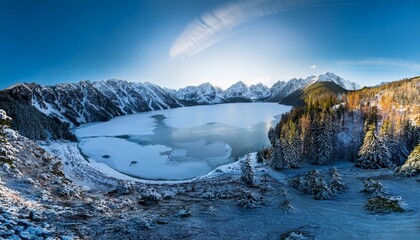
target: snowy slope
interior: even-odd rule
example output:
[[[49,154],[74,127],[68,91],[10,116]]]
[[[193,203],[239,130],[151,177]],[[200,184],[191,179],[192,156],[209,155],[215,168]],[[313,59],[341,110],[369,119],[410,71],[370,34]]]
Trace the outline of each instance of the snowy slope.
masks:
[[[116,116],[123,115],[152,110],[169,109],[167,108],[183,106],[174,95],[158,86],[150,83],[136,83],[113,79],[111,80],[96,82],[83,81],[78,83],[65,84],[43,87],[39,85],[27,85],[33,106],[46,115],[56,117],[62,121],[67,122],[73,125],[77,125],[88,122],[108,120]]]
[[[302,89],[309,84],[314,77],[314,76],[309,77],[304,79],[302,78],[297,79],[297,78],[290,79],[289,81],[285,82],[283,82],[279,81],[274,84],[271,89],[271,95],[268,100],[269,101],[278,102],[282,100],[285,97],[297,90]]]

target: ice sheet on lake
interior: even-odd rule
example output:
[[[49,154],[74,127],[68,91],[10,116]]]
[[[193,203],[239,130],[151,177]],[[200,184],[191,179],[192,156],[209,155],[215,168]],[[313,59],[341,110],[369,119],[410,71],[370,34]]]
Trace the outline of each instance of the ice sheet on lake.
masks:
[[[96,137],[94,138],[85,138],[80,141],[79,146],[84,154],[88,156],[91,160],[104,163],[118,171],[128,175],[149,179],[187,179],[206,174],[219,165],[229,161],[230,153],[231,149],[226,144],[218,143],[212,143],[217,146],[211,148],[216,150],[220,154],[214,154],[208,157],[203,157],[199,159],[188,156],[188,151],[182,150],[173,151],[173,149],[163,145],[140,145],[120,138],[110,137]],[[190,144],[198,146],[206,143],[202,142],[194,142]],[[218,148],[223,147],[223,152]]]
[[[165,124],[170,127],[177,128],[187,128],[194,127],[216,122],[236,127],[243,128],[259,123],[275,120],[274,116],[279,115],[290,110],[291,107],[277,104],[278,103],[237,103],[233,104],[224,104],[199,106],[180,108],[141,113],[118,117],[106,122],[86,124],[74,129],[74,132],[78,138],[95,136],[148,135],[153,134],[153,131],[156,127],[155,119],[152,116],[161,114],[165,116]]]
[[[265,140],[267,129],[275,117],[290,110],[290,106],[285,106],[274,103],[236,103],[232,104],[226,104],[199,106],[162,110],[117,117],[107,122],[94,123],[83,125],[73,130],[80,142],[79,146],[82,152],[99,163],[103,163],[120,172],[129,175],[149,179],[175,179],[179,180],[202,176],[221,165],[231,163],[232,147],[237,148],[232,142],[226,143],[228,140],[213,137],[212,142],[208,142],[211,134],[219,134],[215,128],[222,126],[235,129],[250,128],[260,123],[264,124],[263,136]],[[139,143],[148,135],[154,134],[157,127],[165,126],[158,124],[159,119],[153,116],[164,115],[163,124],[176,130],[159,137],[159,141],[142,145],[115,136],[130,136],[131,141],[137,139]],[[249,139],[245,146],[254,146],[261,136],[248,137]],[[195,135],[193,139],[178,139],[176,134],[191,136]],[[202,134],[197,134],[198,128],[193,127],[206,127]],[[243,138],[234,142],[243,142]],[[110,158],[103,158],[107,154]],[[209,125],[211,123],[221,123]],[[176,139],[173,143],[171,139]],[[166,137],[170,139],[162,139]]]
[[[237,127],[244,128],[259,123],[275,120],[274,116],[279,115],[290,110],[291,107],[277,104],[278,103],[237,103],[233,104],[222,104],[207,106],[199,106],[168,110],[164,112],[165,118],[165,124],[170,127],[177,128],[187,128],[205,125],[206,124],[215,122]],[[240,107],[237,105],[243,105]]]
[[[75,135],[79,138],[97,136],[111,136],[134,135],[148,135],[153,134],[153,130],[157,127],[155,121],[151,116],[151,112],[143,114],[136,114],[118,117],[106,122],[92,123],[83,125],[75,129],[74,130]]]

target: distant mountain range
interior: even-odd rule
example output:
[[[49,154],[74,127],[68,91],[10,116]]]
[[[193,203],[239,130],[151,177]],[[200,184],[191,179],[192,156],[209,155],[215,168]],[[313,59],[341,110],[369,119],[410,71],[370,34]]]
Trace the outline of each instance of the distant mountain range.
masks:
[[[304,89],[317,82],[331,82],[343,88],[350,90],[360,88],[357,84],[347,81],[332,73],[328,73],[318,76],[313,76],[303,79],[292,79],[286,82],[278,81],[270,88],[261,83],[249,86],[240,81],[225,90],[207,83],[196,86],[190,86],[177,90],[167,89],[151,83],[137,83],[114,79],[96,82],[84,81],[77,83],[69,83],[50,86],[43,86],[34,83],[28,84],[18,84],[0,91],[0,105],[9,115],[15,119],[14,124],[15,129],[19,130],[22,134],[34,139],[62,138],[67,136],[65,129],[95,121],[105,121],[117,116],[147,111],[165,109],[195,105],[241,102],[263,101],[272,102],[279,102],[294,92]],[[39,131],[25,124],[27,117],[39,119]],[[49,123],[47,129],[44,121],[53,121],[57,124]]]
[[[224,91],[220,87],[213,86],[209,83],[205,83],[198,86],[190,86],[174,91],[178,100],[182,100],[194,102],[196,104],[209,104],[229,102],[240,102],[259,101],[278,102],[292,93],[298,90],[304,89],[312,84],[319,82],[332,82],[347,90],[353,90],[361,88],[358,84],[346,80],[332,73],[326,72],[328,73],[317,76],[311,76],[304,79],[302,78],[298,79],[294,78],[286,82],[284,81],[278,81],[270,88],[261,83],[254,85],[248,86],[241,81],[234,84]]]

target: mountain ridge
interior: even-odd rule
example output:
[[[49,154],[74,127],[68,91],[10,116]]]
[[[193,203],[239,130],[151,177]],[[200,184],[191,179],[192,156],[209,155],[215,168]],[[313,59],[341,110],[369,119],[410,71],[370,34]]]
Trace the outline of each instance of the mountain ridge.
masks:
[[[261,83],[249,86],[240,81],[224,90],[209,83],[204,83],[197,86],[189,86],[176,90],[165,88],[149,82],[142,83],[116,79],[111,79],[103,81],[93,82],[87,80],[76,83],[65,83],[49,86],[43,86],[33,83],[18,84],[0,91],[0,107],[4,108],[17,120],[14,127],[30,138],[35,139],[64,138],[73,138],[70,133],[66,133],[65,129],[71,128],[86,123],[98,121],[106,121],[117,116],[149,111],[196,105],[242,102],[264,101],[271,102],[278,102],[295,91],[307,87],[317,78],[323,81],[332,81],[342,85],[344,80],[331,72],[324,75],[314,76],[303,79],[292,79],[287,82],[277,82],[270,88]],[[26,119],[18,119],[23,116],[30,116],[42,119],[47,118],[54,122],[53,127],[36,129],[32,126],[25,124]]]
[[[306,87],[307,88],[297,90],[284,98],[278,103],[295,107],[301,107],[305,105],[305,102],[307,102],[311,99],[316,99],[324,96],[327,94],[333,94],[335,95],[347,93],[349,91],[334,82],[330,82],[318,81],[320,82],[315,82]]]

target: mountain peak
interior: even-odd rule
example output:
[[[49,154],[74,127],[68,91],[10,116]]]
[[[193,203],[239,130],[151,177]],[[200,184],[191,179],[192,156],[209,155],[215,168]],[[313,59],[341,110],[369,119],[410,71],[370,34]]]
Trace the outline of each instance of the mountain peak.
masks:
[[[333,82],[342,87],[348,90],[353,90],[358,89],[361,87],[357,83],[351,82],[342,78],[331,72],[327,72],[325,73],[313,78],[313,80],[308,84],[310,85],[316,82]]]
[[[232,85],[233,86],[243,86],[248,87],[244,82],[240,80],[240,81],[237,82]]]

